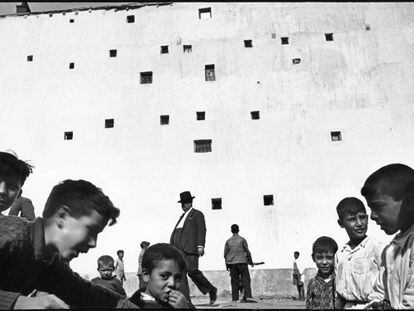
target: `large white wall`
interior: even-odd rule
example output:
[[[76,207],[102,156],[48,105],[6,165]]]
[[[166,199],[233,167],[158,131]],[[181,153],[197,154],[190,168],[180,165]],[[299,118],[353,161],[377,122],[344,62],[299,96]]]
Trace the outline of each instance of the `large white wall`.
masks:
[[[346,234],[337,226],[335,206],[345,196],[358,196],[366,176],[381,166],[398,161],[413,166],[414,136],[414,3],[175,3],[171,5],[145,7],[119,11],[99,9],[87,11],[0,17],[0,149],[13,149],[21,158],[31,160],[36,168],[24,186],[24,194],[32,199],[39,215],[53,185],[67,178],[89,180],[101,187],[121,210],[119,223],[100,234],[97,248],[75,260],[72,267],[81,272],[94,272],[97,257],[105,253],[115,256],[116,249],[125,249],[126,271],[136,270],[139,241],[166,242],[182,210],[177,202],[180,191],[189,190],[196,196],[194,206],[204,212],[207,225],[206,254],[200,262],[201,269],[223,269],[222,253],[225,241],[230,235],[230,224],[238,223],[250,246],[254,259],[266,261],[264,268],[290,267],[294,249],[302,252],[308,266],[313,266],[310,257],[312,242],[321,235],[331,235],[340,244],[346,243]],[[193,139],[213,139],[212,153],[193,153]],[[216,64],[216,82],[204,81],[205,64]],[[153,71],[153,84],[139,84],[140,71]],[[212,7],[212,19],[198,19],[198,8]],[[223,210],[211,210],[211,200],[220,196],[223,201]],[[263,206],[264,194],[274,194],[275,206]],[[170,114],[170,125],[161,126],[158,120],[161,114]],[[341,131],[343,141],[331,142],[330,131]],[[115,118],[115,128],[104,129],[105,118]],[[368,232],[387,238],[372,222]],[[196,121],[196,111],[206,111],[206,121]],[[74,140],[63,140],[63,131],[74,131]],[[252,110],[260,110],[260,120],[250,120]],[[192,44],[192,53],[183,53],[183,44]],[[160,45],[169,45],[169,54],[160,54]],[[290,45],[281,45],[281,36],[289,36]],[[253,39],[253,48],[244,48],[245,39]],[[135,23],[126,23],[126,15],[135,15]],[[117,58],[109,58],[109,49],[117,49]],[[326,41],[324,33],[333,33],[334,41]],[[68,70],[68,62],[75,62],[75,69]],[[292,58],[301,58],[300,64],[292,64]],[[26,62],[27,55],[33,55],[33,62]]]

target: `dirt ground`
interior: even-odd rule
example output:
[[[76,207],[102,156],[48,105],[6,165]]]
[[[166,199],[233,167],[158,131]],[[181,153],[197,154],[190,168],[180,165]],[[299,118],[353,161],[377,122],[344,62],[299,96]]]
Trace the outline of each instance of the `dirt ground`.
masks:
[[[278,298],[266,297],[254,298],[258,303],[243,303],[237,302],[235,303],[231,302],[231,297],[218,297],[217,301],[213,306],[209,305],[209,298],[207,294],[206,296],[192,297],[192,302],[197,309],[211,309],[215,308],[220,309],[305,309],[305,301],[300,301],[292,299],[284,298]]]

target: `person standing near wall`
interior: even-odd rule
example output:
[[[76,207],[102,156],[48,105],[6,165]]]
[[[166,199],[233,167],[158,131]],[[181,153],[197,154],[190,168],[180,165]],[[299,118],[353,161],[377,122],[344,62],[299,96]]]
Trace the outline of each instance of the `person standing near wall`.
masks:
[[[15,202],[12,206],[9,211],[9,216],[19,216],[24,218],[32,222],[35,218],[34,207],[31,200],[22,196],[20,196]]]
[[[298,293],[299,297],[299,300],[303,300],[305,299],[304,288],[304,283],[301,279],[301,277],[303,273],[303,268],[301,263],[299,259],[299,255],[300,255],[299,251],[295,251],[294,254],[293,268],[293,272],[292,276],[293,278],[293,284],[297,286]]]
[[[140,244],[141,250],[138,257],[138,268],[137,275],[139,279],[139,288],[137,289],[143,289],[146,287],[146,283],[143,278],[142,267],[142,262],[143,256],[147,248],[149,247],[150,243],[146,241],[142,241]]]

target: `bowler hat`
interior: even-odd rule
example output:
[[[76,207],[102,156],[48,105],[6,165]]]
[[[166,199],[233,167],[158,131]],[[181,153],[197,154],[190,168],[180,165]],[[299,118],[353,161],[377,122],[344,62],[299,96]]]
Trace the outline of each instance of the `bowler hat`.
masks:
[[[185,191],[181,193],[180,194],[180,201],[179,199],[178,203],[191,203],[195,197],[191,195],[190,191]]]

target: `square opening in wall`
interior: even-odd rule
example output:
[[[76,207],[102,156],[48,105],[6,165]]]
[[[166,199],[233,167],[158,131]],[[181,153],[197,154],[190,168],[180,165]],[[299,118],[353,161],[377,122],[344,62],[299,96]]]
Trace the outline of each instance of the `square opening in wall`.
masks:
[[[72,63],[69,63],[69,69],[74,69],[75,66],[74,62],[70,62]]]
[[[289,44],[289,37],[281,37],[281,44],[284,45]]]
[[[202,8],[198,10],[199,12],[199,19],[207,19],[212,17],[211,9],[210,7],[208,8]]]
[[[105,128],[113,128],[114,126],[114,119],[105,119]]]
[[[70,19],[69,21],[70,23],[74,23],[74,19]]]
[[[271,35],[272,39],[275,39],[276,37],[276,33],[272,33]]]
[[[205,120],[205,112],[203,111],[199,111],[201,112],[196,112],[197,118],[197,120]]]
[[[33,60],[33,55],[28,55],[27,57],[27,61],[30,62],[34,61]]]
[[[161,125],[165,125],[169,124],[169,115],[161,115],[160,118],[160,123]]]
[[[244,46],[247,48],[251,48],[252,46],[252,40],[244,40]]]
[[[183,51],[184,53],[188,53],[192,52],[192,45],[183,45]]]
[[[294,58],[296,59],[292,59],[292,63],[295,64],[299,64],[301,61],[301,59],[299,58]]]
[[[333,33],[325,33],[326,42],[327,41],[333,41]]]
[[[135,16],[133,15],[128,15],[127,18],[127,23],[134,23],[135,19]]]
[[[73,138],[73,131],[66,131],[68,132],[64,132],[64,140],[72,140]]]
[[[370,26],[371,25],[367,24],[366,23],[365,28],[366,31],[370,31]]]
[[[263,201],[265,206],[274,205],[274,200],[273,195],[263,195]]]
[[[116,57],[117,55],[117,50],[116,49],[113,49],[109,50],[109,56],[112,57]]]
[[[149,72],[141,72],[140,75],[140,83],[143,84],[151,84],[153,80],[153,74],[150,70]]]
[[[211,152],[212,150],[212,140],[210,139],[204,139],[202,140],[194,140],[194,152],[196,153],[200,153]]]
[[[342,140],[341,133],[340,131],[331,131],[331,140],[334,141],[340,141]]]
[[[222,199],[220,198],[213,198],[211,199],[212,205],[212,209],[215,210],[222,209]]]
[[[256,120],[260,119],[260,112],[258,111],[251,111],[251,118],[252,120]]]
[[[160,52],[161,54],[165,54],[169,53],[169,49],[168,45],[164,45],[160,47]]]
[[[209,64],[211,65],[205,65],[205,81],[215,81],[215,68],[214,64]]]

